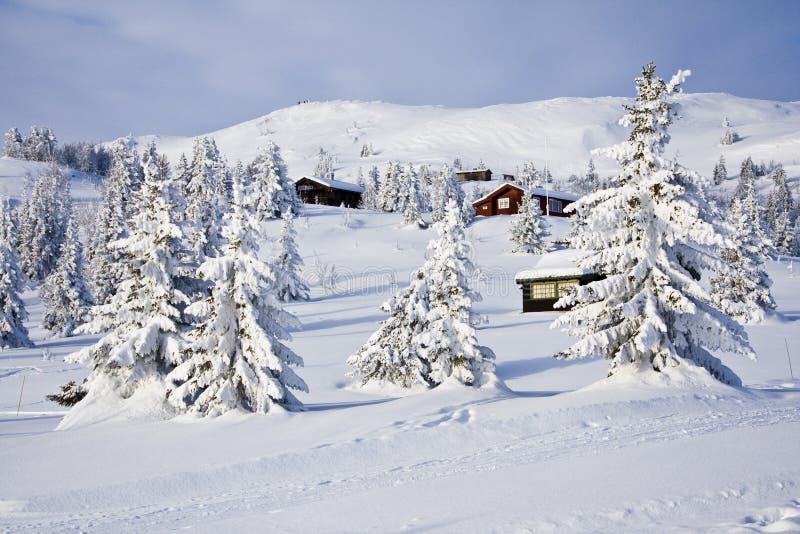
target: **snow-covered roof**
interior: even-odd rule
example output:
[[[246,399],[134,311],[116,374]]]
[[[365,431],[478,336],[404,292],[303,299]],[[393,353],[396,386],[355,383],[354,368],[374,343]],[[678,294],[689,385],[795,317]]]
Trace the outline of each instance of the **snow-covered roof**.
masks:
[[[318,177],[303,177],[305,178],[334,189],[345,190],[354,192],[363,193],[364,191],[363,187],[359,186],[359,185],[346,182]]]
[[[548,253],[540,257],[535,267],[517,272],[515,276],[515,282],[519,282],[527,280],[570,277],[577,277],[594,273],[590,270],[581,268],[576,265],[577,261],[586,253],[573,249],[565,249]]]
[[[547,197],[561,200],[574,201],[578,199],[578,196],[570,193],[558,191],[548,190],[541,188],[532,188],[530,191],[533,195]],[[482,197],[474,201],[473,204],[477,204],[486,200],[496,193],[500,189],[507,186],[511,186],[524,191],[524,188],[519,186],[519,185],[508,182],[503,182],[497,187]]]

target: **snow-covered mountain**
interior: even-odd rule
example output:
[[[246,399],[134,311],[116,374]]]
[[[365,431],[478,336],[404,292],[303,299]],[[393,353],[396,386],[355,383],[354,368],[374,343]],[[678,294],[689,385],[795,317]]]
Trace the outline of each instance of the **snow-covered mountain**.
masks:
[[[230,161],[253,159],[260,147],[271,140],[279,145],[293,179],[312,173],[320,146],[337,157],[337,179],[354,180],[359,168],[394,160],[441,165],[459,156],[465,167],[474,167],[481,160],[495,171],[512,172],[525,161],[532,161],[541,169],[547,161],[556,178],[582,173],[592,150],[623,141],[629,131],[617,123],[630,99],[618,97],[595,98],[564,98],[520,104],[503,104],[480,108],[450,108],[439,106],[408,106],[377,102],[340,101],[307,103],[285,108],[246,122],[206,134],[215,139],[220,149]],[[727,157],[729,173],[736,174],[739,162],[750,155],[755,162],[775,160],[792,167],[800,163],[800,102],[789,103],[741,98],[721,93],[679,95],[682,118],[672,129],[671,154],[677,153],[682,163],[704,174],[710,174],[720,155]],[[145,144],[155,139],[160,150],[176,162],[179,153],[191,153],[192,137],[166,137],[149,135],[136,138],[138,143]],[[724,132],[722,121],[727,116],[743,140],[729,146],[721,146],[719,141]],[[616,166],[612,160],[595,158],[600,174],[611,174]],[[363,144],[371,144],[375,153],[367,158],[359,157]],[[793,176],[800,172],[799,168],[788,172]]]

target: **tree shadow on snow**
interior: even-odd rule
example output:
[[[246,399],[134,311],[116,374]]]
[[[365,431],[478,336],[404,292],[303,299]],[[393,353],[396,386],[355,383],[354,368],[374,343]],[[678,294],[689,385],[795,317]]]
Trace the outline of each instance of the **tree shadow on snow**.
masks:
[[[308,404],[304,405],[306,411],[325,411],[346,409],[364,406],[380,404],[396,400],[393,396],[389,398],[385,398],[362,401],[340,402]]]
[[[578,364],[588,363],[595,360],[586,358],[582,359],[565,360],[561,360],[551,357],[545,357],[543,358],[535,358],[523,359],[497,363],[495,374],[500,378],[504,380],[510,380],[542,372],[556,368],[562,368]]]

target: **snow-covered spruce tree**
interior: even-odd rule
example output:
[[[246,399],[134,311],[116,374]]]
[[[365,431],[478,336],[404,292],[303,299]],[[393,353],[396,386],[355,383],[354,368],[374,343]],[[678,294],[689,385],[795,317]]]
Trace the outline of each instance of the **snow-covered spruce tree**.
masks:
[[[398,201],[400,194],[400,185],[399,181],[401,172],[399,164],[391,161],[387,163],[383,178],[380,183],[379,200],[380,207],[383,211],[390,212],[400,211],[402,209]]]
[[[555,357],[564,359],[598,356],[611,360],[610,374],[630,367],[660,371],[679,364],[693,363],[706,369],[717,379],[730,384],[740,384],[739,378],[709,351],[720,349],[754,357],[742,326],[709,304],[710,297],[697,278],[703,272],[725,270],[725,264],[712,254],[714,248],[731,244],[715,230],[712,211],[695,185],[699,177],[664,157],[664,149],[669,140],[667,129],[677,114],[667,99],[676,92],[688,72],[679,71],[668,84],[654,75],[655,67],[650,62],[636,80],[637,96],[635,104],[627,107],[620,124],[633,127],[628,141],[608,150],[619,162],[622,169],[609,188],[580,199],[574,205],[583,223],[571,239],[572,247],[587,251],[579,266],[604,275],[604,279],[578,287],[558,300],[557,307],[574,306],[552,323],[580,339]]]
[[[740,173],[737,185],[733,195],[734,198],[743,198],[755,191],[755,170],[752,158],[748,156],[741,164]]]
[[[334,157],[321,147],[320,147],[317,158],[317,162],[313,172],[314,176],[326,179],[334,179],[335,175],[334,168]]]
[[[44,281],[40,291],[40,296],[45,307],[42,326],[56,335],[67,337],[72,336],[76,328],[87,321],[89,308],[92,304],[92,299],[83,279],[83,258],[82,245],[79,239],[77,226],[74,217],[70,221],[65,239],[61,247],[60,255],[55,268]]]
[[[420,212],[421,196],[419,178],[414,169],[413,165],[409,163],[404,167],[401,177],[402,197],[404,206],[403,211],[404,217],[403,224],[408,225],[419,224],[421,221]]]
[[[411,273],[411,285],[401,290],[381,307],[390,315],[362,347],[346,361],[353,368],[352,375],[360,377],[363,385],[372,382],[387,382],[406,388],[419,384],[435,386],[452,377],[467,385],[481,385],[483,374],[494,371],[493,351],[477,344],[474,327],[481,319],[472,310],[472,303],[480,300],[480,296],[468,286],[475,269],[470,259],[471,248],[466,239],[461,221],[460,207],[453,201],[449,202],[444,219],[435,225],[439,237],[428,244],[429,258],[421,268]]]
[[[789,232],[790,215],[793,204],[792,196],[787,181],[786,174],[781,164],[774,167],[772,174],[773,188],[768,199],[765,217],[766,226],[770,239],[779,253],[784,254],[788,253],[786,246],[787,241],[786,237]]]
[[[739,134],[733,129],[731,124],[727,116],[723,120],[723,128],[725,128],[725,131],[719,143],[724,146],[727,145],[731,145],[740,140]]]
[[[17,255],[11,241],[14,231],[8,203],[0,198],[0,349],[32,346],[24,322],[29,316],[19,295],[19,291],[22,284],[20,278],[21,272],[17,263]]]
[[[218,223],[224,208],[223,204],[224,200],[218,196],[218,184],[223,166],[219,152],[213,139],[205,137],[194,141],[189,179],[185,192],[186,207],[185,220],[182,230],[188,245],[197,264],[202,263],[206,257],[215,256],[221,245],[218,229]]]
[[[512,253],[541,254],[547,251],[547,246],[544,240],[549,235],[547,223],[543,219],[538,198],[534,198],[530,193],[526,191],[520,204],[518,214],[512,219],[510,229],[510,239],[513,244]]]
[[[379,201],[380,183],[378,166],[373,165],[365,179],[364,188],[362,199],[364,209],[376,210],[380,210],[381,208]]]
[[[19,237],[21,268],[29,280],[41,281],[54,269],[64,239],[71,212],[71,199],[68,181],[55,162],[51,162],[47,170],[36,178],[30,193],[26,194],[26,201],[22,208],[24,221]]]
[[[582,176],[573,175],[568,180],[571,190],[579,196],[585,195],[596,191],[600,189],[599,177],[595,169],[593,160],[590,157],[586,170]]]
[[[541,175],[532,162],[524,162],[518,178],[519,184],[526,189],[538,187],[542,187],[542,179]]]
[[[296,300],[307,300],[309,296],[309,288],[300,275],[304,262],[298,252],[295,240],[296,234],[293,222],[294,218],[291,212],[287,210],[284,214],[281,234],[278,241],[279,252],[273,263],[276,274],[276,292],[279,299],[285,302]]]
[[[90,366],[91,372],[80,389],[78,397],[87,396],[76,405],[75,410],[95,401],[103,402],[108,394],[129,399],[143,384],[153,381],[157,384],[182,360],[183,333],[187,326],[183,320],[181,310],[187,302],[186,296],[176,289],[177,265],[182,236],[180,228],[172,221],[173,208],[165,196],[157,161],[149,155],[144,162],[144,181],[134,197],[140,208],[129,222],[129,235],[111,245],[120,250],[126,263],[124,277],[108,303],[95,306],[92,310],[93,319],[78,329],[78,332],[105,332],[98,342],[69,356],[66,360]]]
[[[215,416],[236,408],[266,414],[275,404],[290,409],[299,407],[300,403],[289,390],[307,391],[307,386],[290,366],[302,365],[302,359],[283,343],[290,338],[286,328],[297,325],[297,319],[283,308],[275,290],[275,273],[273,268],[259,259],[259,243],[263,241],[262,225],[250,207],[243,184],[234,180],[232,210],[226,215],[223,233],[226,243],[218,257],[208,259],[199,267],[198,274],[212,284],[210,294],[205,300],[192,304],[186,311],[203,319],[189,335],[187,358],[169,374],[167,400],[180,411]]]
[[[299,216],[302,204],[296,193],[294,186],[288,178],[285,165],[281,157],[279,147],[270,141],[252,163],[250,167],[250,171],[252,182],[252,194],[248,200],[254,202],[254,208],[256,213],[261,220],[279,217],[289,210],[294,216]]]
[[[771,281],[764,268],[768,249],[757,218],[758,212],[754,194],[751,190],[742,197],[734,197],[728,212],[728,221],[732,229],[730,237],[733,244],[722,251],[722,258],[731,266],[728,271],[721,271],[711,279],[711,294],[715,306],[740,322],[760,323],[765,317],[765,312],[776,307],[770,291]]]
[[[24,158],[24,148],[22,135],[16,127],[12,127],[5,135],[4,156],[12,158],[16,158],[20,159]]]
[[[450,200],[455,201],[457,205],[461,206],[464,202],[465,196],[464,192],[458,182],[454,171],[445,163],[439,173],[438,178],[434,179],[431,194],[431,218],[434,223],[441,221],[444,217],[446,207]]]
[[[715,165],[713,173],[713,182],[715,185],[719,185],[724,182],[728,178],[726,165],[724,155],[721,155],[719,160],[717,164]]]

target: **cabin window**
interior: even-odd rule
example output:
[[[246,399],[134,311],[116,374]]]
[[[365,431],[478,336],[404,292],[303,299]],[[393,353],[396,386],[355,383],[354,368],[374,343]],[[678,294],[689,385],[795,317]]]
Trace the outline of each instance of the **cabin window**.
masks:
[[[309,191],[314,189],[313,186],[307,185],[300,185],[296,188],[300,191]]]
[[[501,209],[508,209],[510,205],[510,199],[506,197],[498,199],[498,208]]]
[[[548,200],[549,212],[554,213],[563,213],[563,202],[560,200],[551,198]]]
[[[574,287],[579,285],[579,279],[570,279],[568,280],[534,282],[530,282],[529,289],[529,300],[548,300],[559,299]]]
[[[488,210],[488,205],[483,205],[482,208],[482,210]]]

